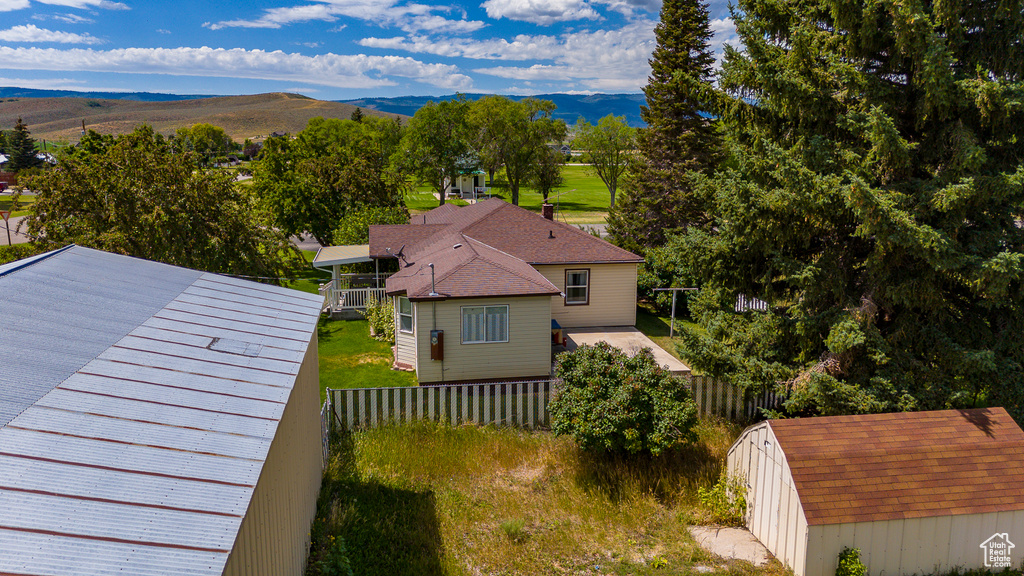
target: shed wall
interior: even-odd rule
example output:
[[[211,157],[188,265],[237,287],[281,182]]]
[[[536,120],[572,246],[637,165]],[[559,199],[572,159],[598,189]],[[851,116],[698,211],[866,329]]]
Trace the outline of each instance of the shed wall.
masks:
[[[637,277],[637,263],[618,263],[614,264],[545,265],[534,265],[537,270],[564,293],[566,280],[564,272],[568,269],[590,269],[590,286],[589,303],[585,305],[566,305],[563,298],[556,297],[551,299],[551,317],[567,328],[602,326],[634,326],[636,321]]]
[[[956,567],[971,569],[984,567],[984,557],[980,544],[996,533],[1007,533],[1012,541],[1020,548],[1019,540],[1024,542],[1024,511],[1015,511],[868,522],[810,526],[806,570],[796,576],[833,576],[838,565],[838,556],[844,547],[856,547],[860,549],[861,559],[872,576],[892,576],[944,572]],[[1022,554],[1013,549],[1011,553],[1015,567],[1020,565]]]
[[[753,535],[759,539],[780,561],[793,568],[797,576],[802,576],[796,569],[801,564],[800,553],[806,548],[807,536],[807,525],[785,456],[768,423],[764,422],[747,429],[731,447],[727,458],[728,474],[732,477],[744,477],[747,490],[747,525]]]
[[[549,376],[551,368],[551,333],[550,329],[551,307],[549,295],[513,298],[482,298],[451,300],[432,302],[415,302],[416,371],[419,382],[430,382],[538,377]],[[462,344],[461,306],[509,305],[508,343],[486,343]],[[430,360],[430,331],[436,327],[444,332],[444,362]]]
[[[319,411],[319,383],[317,335],[314,331],[271,446],[224,572],[226,576],[261,576],[288,575],[301,576],[304,572],[309,546],[309,530],[315,514],[322,473],[321,435]]]

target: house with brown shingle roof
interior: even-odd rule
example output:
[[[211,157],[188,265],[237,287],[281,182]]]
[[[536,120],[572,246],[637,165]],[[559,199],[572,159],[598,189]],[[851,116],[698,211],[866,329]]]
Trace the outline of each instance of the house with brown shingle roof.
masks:
[[[550,374],[552,327],[631,326],[635,324],[637,266],[643,258],[569,225],[551,220],[495,198],[462,207],[446,204],[427,213],[412,216],[408,224],[371,226],[369,232],[369,258],[398,260],[399,270],[387,280],[386,295],[395,298],[396,322],[396,365],[415,369],[420,383],[431,383],[509,379],[547,378]]]
[[[1008,555],[1013,553],[1007,541],[1024,542],[1024,433],[1003,408],[768,420],[744,431],[728,452],[728,474],[743,479],[747,488],[747,527],[778,559],[792,568],[796,576],[832,576],[836,571],[839,553],[845,548],[858,548],[869,574],[890,576],[946,572],[953,568],[984,568],[997,540]],[[1014,569],[1022,566],[1022,558],[1010,558]]]

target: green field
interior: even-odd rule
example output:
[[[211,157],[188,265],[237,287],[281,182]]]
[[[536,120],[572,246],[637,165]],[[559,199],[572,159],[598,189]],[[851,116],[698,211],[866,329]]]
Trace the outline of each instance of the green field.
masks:
[[[562,172],[566,183],[551,194],[549,200],[556,205],[556,214],[559,220],[572,224],[595,223],[604,223],[610,202],[608,190],[599,178],[588,173],[587,167],[579,165],[567,165]],[[429,187],[419,186],[410,194],[406,196],[407,207],[415,213],[432,209],[438,206],[438,201],[431,192]],[[519,206],[537,212],[541,211],[542,195],[531,188],[521,186]],[[510,201],[510,194],[507,190],[507,184],[502,175],[496,174],[492,194]],[[455,204],[464,204],[461,200],[455,200]]]
[[[12,200],[12,196],[5,194],[0,197],[0,211],[12,211],[11,217],[26,216],[29,212],[29,207],[36,202],[35,196],[22,196],[16,205]]]

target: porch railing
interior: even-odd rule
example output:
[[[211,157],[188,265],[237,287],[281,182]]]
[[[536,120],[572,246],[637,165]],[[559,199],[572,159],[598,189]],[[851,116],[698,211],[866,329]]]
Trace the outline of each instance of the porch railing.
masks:
[[[371,287],[355,288],[344,286],[344,282],[338,283],[333,280],[319,286],[319,292],[324,298],[323,307],[332,311],[353,310],[365,309],[370,299],[383,300],[385,296],[385,287],[377,288]]]

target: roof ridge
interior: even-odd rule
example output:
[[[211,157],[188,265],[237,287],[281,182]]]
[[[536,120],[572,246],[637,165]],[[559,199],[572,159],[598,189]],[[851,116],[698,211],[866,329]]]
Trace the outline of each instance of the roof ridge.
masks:
[[[78,246],[73,243],[66,246],[45,253],[32,256],[3,265],[0,265],[0,277],[5,276],[17,271],[28,267]]]

